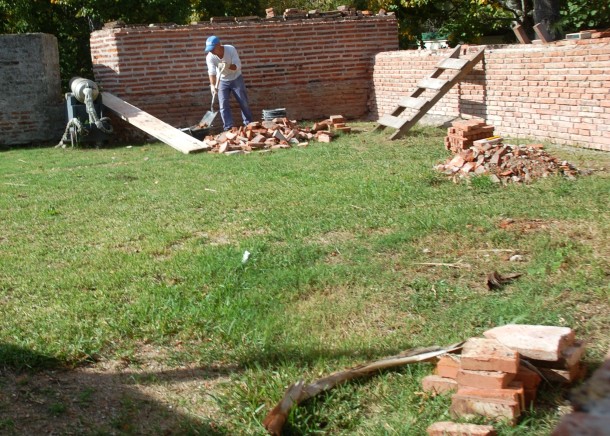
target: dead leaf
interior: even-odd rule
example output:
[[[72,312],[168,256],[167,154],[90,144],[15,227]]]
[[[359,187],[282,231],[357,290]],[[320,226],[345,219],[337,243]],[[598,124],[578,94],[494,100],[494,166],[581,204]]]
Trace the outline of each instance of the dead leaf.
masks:
[[[497,272],[498,271],[494,271],[488,274],[486,282],[489,290],[500,289],[503,285],[511,282],[522,275],[524,273],[512,273],[504,275],[504,276]]]

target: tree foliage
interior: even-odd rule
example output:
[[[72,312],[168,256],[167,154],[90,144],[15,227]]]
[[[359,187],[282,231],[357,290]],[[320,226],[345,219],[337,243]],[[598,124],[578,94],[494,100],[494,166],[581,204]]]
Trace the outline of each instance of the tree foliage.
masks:
[[[564,31],[568,32],[575,32],[580,30],[593,29],[606,29],[610,28],[610,2],[607,0],[567,0],[564,6],[560,11],[561,18],[559,24]]]
[[[559,11],[551,24],[561,31],[572,32],[585,29],[597,28],[604,29],[610,27],[610,6],[608,0],[368,0],[354,0],[347,2],[340,0],[268,0],[263,3],[259,0],[9,0],[0,0],[0,33],[42,32],[53,34],[58,38],[61,74],[64,84],[73,76],[91,77],[91,64],[89,44],[90,32],[108,21],[122,20],[127,24],[171,23],[186,24],[192,21],[202,21],[214,16],[227,16],[264,15],[264,8],[273,7],[280,13],[289,8],[332,10],[340,5],[347,4],[361,10],[368,9],[376,12],[382,8],[396,13],[399,23],[399,33],[402,48],[413,47],[422,42],[422,33],[433,31],[446,34],[451,44],[462,42],[476,42],[480,36],[503,30],[509,33],[512,25],[517,22],[529,30],[534,25],[536,12],[540,13],[540,5]]]

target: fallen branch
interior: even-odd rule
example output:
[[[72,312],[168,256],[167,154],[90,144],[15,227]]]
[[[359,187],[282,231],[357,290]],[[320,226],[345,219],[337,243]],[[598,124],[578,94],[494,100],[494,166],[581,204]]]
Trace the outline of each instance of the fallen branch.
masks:
[[[268,413],[263,422],[264,427],[272,436],[279,436],[289,413],[292,408],[322,392],[329,390],[340,384],[358,377],[362,377],[383,369],[401,366],[413,363],[428,361],[440,355],[460,350],[464,342],[441,348],[437,346],[408,350],[397,355],[371,362],[346,370],[337,372],[307,385],[301,380],[289,386],[280,402]]]

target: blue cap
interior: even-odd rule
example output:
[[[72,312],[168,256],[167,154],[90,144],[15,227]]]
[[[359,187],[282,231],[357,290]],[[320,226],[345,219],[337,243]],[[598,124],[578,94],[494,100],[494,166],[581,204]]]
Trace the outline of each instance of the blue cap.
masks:
[[[211,36],[207,38],[206,42],[205,53],[207,53],[213,50],[216,45],[220,43],[220,39],[216,36]]]

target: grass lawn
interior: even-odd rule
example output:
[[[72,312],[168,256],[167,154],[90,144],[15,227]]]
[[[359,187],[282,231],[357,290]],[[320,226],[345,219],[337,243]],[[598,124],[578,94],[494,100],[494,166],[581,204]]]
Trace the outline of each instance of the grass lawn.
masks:
[[[588,344],[586,362],[591,370],[598,366],[610,345],[609,311],[610,153],[551,146],[547,151],[593,173],[571,181],[554,176],[525,185],[497,186],[484,177],[456,185],[432,168],[448,157],[441,129],[418,128],[406,140],[388,141],[389,132],[346,135],[329,144],[312,143],[310,147],[234,156],[199,154],[186,156],[163,144],[97,149],[22,148],[0,152],[0,392],[0,433],[20,434],[41,429],[83,434],[265,434],[261,421],[281,397],[288,385],[302,378],[308,383],[329,373],[420,346],[452,344],[507,322],[571,326]],[[449,419],[450,396],[432,396],[421,392],[421,380],[434,366],[424,362],[345,384],[294,409],[286,426],[287,434],[421,435],[432,422]],[[566,390],[547,386],[541,390],[536,408],[525,414],[517,428],[497,424],[500,435],[548,435],[567,405]],[[525,274],[501,290],[488,291],[485,276],[495,270],[501,273],[520,272]],[[522,255],[522,262],[508,261],[514,253]],[[353,123],[366,132],[373,124]]]

